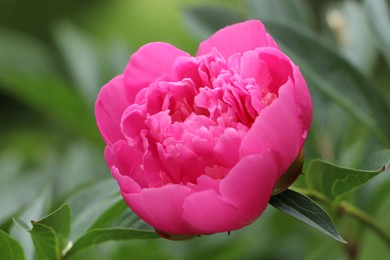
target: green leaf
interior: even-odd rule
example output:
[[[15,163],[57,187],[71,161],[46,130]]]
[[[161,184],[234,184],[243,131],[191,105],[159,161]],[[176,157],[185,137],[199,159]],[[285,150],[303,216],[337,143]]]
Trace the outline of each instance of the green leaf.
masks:
[[[20,72],[13,71],[5,73],[0,72],[0,89],[5,91],[24,102],[44,115],[59,123],[66,129],[82,135],[95,143],[102,143],[98,133],[92,111],[87,105],[82,98],[73,91],[71,86],[64,82],[56,76],[39,74],[35,75],[20,74]]]
[[[51,229],[54,231],[58,239],[61,249],[65,247],[67,243],[67,241],[70,231],[70,226],[71,216],[70,207],[66,204],[65,204],[47,216],[40,220],[36,222],[32,221],[33,227],[32,231],[31,229],[32,234],[34,232],[34,228],[37,224],[42,225]]]
[[[93,41],[71,24],[66,22],[60,22],[56,27],[54,31],[55,39],[65,61],[67,68],[75,86],[77,87],[80,92],[89,103],[89,104],[93,104],[96,98],[98,92],[103,83],[99,69],[99,62],[97,58],[98,57],[96,48],[93,43]]]
[[[91,225],[90,229],[94,229],[98,228],[107,227],[115,221],[121,214],[128,209],[128,206],[124,201],[122,197],[120,197],[119,199],[118,197],[118,202],[113,205],[100,215],[98,219]]]
[[[28,226],[25,222],[35,219],[43,217],[47,211],[51,204],[52,194],[52,185],[46,185],[42,190],[38,197],[31,201],[27,208],[21,213],[17,219],[13,219],[20,224],[18,225],[15,222],[12,226],[10,230],[10,234],[19,242],[22,247],[26,257],[26,259],[34,259],[34,247],[31,236],[26,230],[30,230],[33,226]],[[25,225],[27,227],[23,228],[19,225]]]
[[[0,255],[2,259],[13,260],[21,260],[25,259],[24,254],[22,248],[19,244],[19,243],[6,233],[2,230],[0,230]]]
[[[312,160],[309,164],[305,173],[305,179],[309,187],[324,194],[330,198],[335,199],[361,186],[365,183],[385,170],[390,161],[390,151],[387,156],[387,162],[376,165],[376,170],[361,170],[342,167],[333,164],[319,159]]]
[[[261,20],[266,19],[276,19],[282,21],[296,23],[300,26],[302,25],[306,25],[312,26],[314,23],[313,11],[311,9],[309,3],[305,0],[296,0],[292,1],[278,0],[246,0],[249,12],[253,14],[253,17]]]
[[[297,192],[291,190],[287,190],[277,195],[272,196],[269,203],[274,207],[289,215],[290,215],[318,230],[327,235],[341,242],[346,243],[346,242],[338,233],[332,221],[326,212],[314,202],[307,197]]]
[[[104,228],[128,228],[132,229],[153,231],[154,229],[136,215],[128,206],[124,201],[122,197],[120,197],[117,203],[112,206],[112,207],[107,209],[95,222],[89,229]]]
[[[40,172],[31,171],[23,172],[23,161],[18,156],[11,154],[3,154],[0,158],[0,223],[2,223],[16,214],[16,212],[27,206],[31,203],[31,200],[37,196],[40,190],[42,190],[46,183],[46,176]],[[17,191],[24,191],[22,192],[15,192]]]
[[[189,27],[190,31],[199,36],[202,40],[207,38],[218,30],[228,25],[243,21],[244,18],[235,12],[225,8],[211,7],[196,7],[194,8],[188,8],[184,9],[183,17],[186,24]]]
[[[117,228],[107,228],[105,229],[94,229],[90,230],[75,242],[74,244],[65,256],[68,257],[74,254],[79,251],[88,247],[94,245],[104,242],[114,240],[121,240],[142,239],[146,239],[159,238],[159,235],[152,231],[131,229]]]
[[[118,186],[116,182],[113,178],[109,178],[85,187],[85,188],[74,194],[67,200],[72,210],[72,228],[70,238],[73,241],[79,237],[90,228],[90,227],[100,216],[104,212],[115,204],[120,196]]]
[[[60,246],[59,241],[53,229],[44,225],[37,223],[33,224],[33,229],[29,232],[31,233],[36,255],[38,259],[52,259],[61,260],[61,250]]]
[[[370,27],[371,27],[371,31],[374,35],[375,38],[378,43],[378,45],[384,54],[388,65],[390,68],[390,11],[388,1],[384,0],[364,0],[364,5]]]
[[[68,242],[68,237],[70,230],[70,209],[68,205],[64,205],[58,209],[42,219],[38,221],[31,221],[32,225],[32,229],[30,229],[28,225],[19,219],[15,219],[15,222],[30,232],[38,259],[61,259],[61,251],[64,249]]]
[[[318,36],[302,28],[298,29],[288,24],[284,24],[272,21],[265,22],[267,30],[278,43],[281,47],[301,69],[310,86],[315,88],[327,96],[333,101],[343,108],[360,121],[370,127],[383,142],[390,146],[390,121],[387,116],[390,114],[390,108],[385,99],[376,90],[369,81],[336,52],[327,46],[318,39]]]
[[[56,73],[56,67],[52,58],[54,53],[50,53],[49,48],[40,42],[29,36],[9,29],[0,28],[0,74],[7,73],[14,71],[18,71],[22,74],[26,74],[31,75],[45,73]]]

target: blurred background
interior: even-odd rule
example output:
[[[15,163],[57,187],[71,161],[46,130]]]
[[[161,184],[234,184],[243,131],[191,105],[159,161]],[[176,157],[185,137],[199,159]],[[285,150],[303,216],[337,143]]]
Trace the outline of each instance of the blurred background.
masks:
[[[267,29],[293,61],[299,65],[308,82],[313,97],[314,111],[313,125],[305,148],[306,160],[320,158],[349,167],[370,168],[370,159],[374,152],[390,147],[390,38],[389,0],[350,1],[304,0],[112,0],[59,1],[41,0],[0,0],[0,227],[22,243],[27,259],[33,259],[32,245],[27,232],[13,223],[12,216],[27,220],[38,219],[65,202],[71,204],[75,234],[90,215],[102,209],[102,201],[118,190],[104,162],[103,153],[104,146],[97,129],[94,117],[94,103],[100,87],[123,70],[131,54],[144,44],[153,41],[164,41],[195,55],[199,43],[220,27],[251,18],[263,19]],[[219,234],[181,242],[174,242],[161,239],[138,241],[107,242],[87,249],[75,255],[70,259],[307,259],[390,259],[390,249],[374,233],[357,222],[328,207],[327,211],[336,219],[335,223],[343,237],[351,243],[344,245],[269,207],[263,216],[253,224],[230,234]],[[374,216],[390,230],[390,175],[385,173],[345,199]],[[305,186],[303,178],[295,185]]]

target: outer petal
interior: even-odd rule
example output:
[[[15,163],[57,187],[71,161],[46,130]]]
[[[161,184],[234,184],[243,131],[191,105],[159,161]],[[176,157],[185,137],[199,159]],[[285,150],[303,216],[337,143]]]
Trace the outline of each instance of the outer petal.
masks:
[[[239,229],[253,222],[265,209],[271,196],[273,188],[278,176],[278,154],[269,150],[260,155],[253,155],[243,158],[229,173],[219,184],[219,189],[212,189],[213,185],[210,184],[211,189],[198,192],[192,194],[185,200],[184,207],[184,218],[193,233],[208,234],[218,232],[222,232]]]
[[[183,222],[183,205],[185,198],[193,191],[186,186],[180,185],[166,185],[159,188],[154,188],[144,189],[138,194],[130,194],[122,193],[125,200],[131,209],[138,215],[155,228],[161,231],[174,234],[189,234],[189,231]]]
[[[252,221],[240,211],[240,210],[229,203],[219,194],[214,190],[206,190],[204,191],[194,193],[187,198],[184,203],[184,213],[183,217],[188,226],[189,234],[209,234],[228,231],[238,229],[250,223]]]
[[[308,132],[311,124],[312,118],[312,102],[308,87],[307,86],[306,82],[297,66],[293,65],[295,82],[296,90],[296,100],[298,107],[298,112],[300,116],[300,118],[302,122],[302,127],[303,137],[306,138]]]
[[[279,153],[283,159],[281,173],[283,173],[296,158],[301,150],[304,140],[302,136],[302,123],[299,117],[297,103],[296,105],[295,87],[290,79],[286,84],[279,89],[279,97],[269,106],[261,112],[244,138],[240,150],[240,158],[253,154],[259,154],[268,149],[272,149]]]
[[[280,169],[277,167],[280,163],[281,159],[277,153],[271,150],[265,150],[262,154],[256,155],[252,155],[242,158],[239,162],[220,183],[220,193],[227,201],[240,210],[240,212],[244,214],[249,222],[248,224],[256,219],[265,209],[271,196],[273,188],[278,178]]]
[[[106,84],[100,91],[95,105],[95,114],[97,122],[98,127],[105,142],[109,145],[111,145],[119,140],[125,138],[121,132],[120,125],[122,115],[124,111],[129,104],[128,100],[126,99],[124,83],[123,79],[123,75],[119,75]]]
[[[238,53],[243,53],[249,50],[253,50],[259,47],[272,47],[279,48],[276,44],[268,34],[267,34],[263,25],[260,21],[256,20],[250,20],[248,21],[228,26],[218,31],[208,39],[202,42],[199,47],[198,51],[197,56],[205,54],[210,53],[213,48],[217,48],[226,59],[233,54]]]
[[[169,44],[160,42],[154,42],[145,45],[132,55],[124,73],[124,78],[125,80],[128,99],[132,102],[134,101],[135,97],[139,91],[147,86],[158,78],[163,76],[170,77],[173,64],[178,57],[183,56],[189,56],[189,54]]]

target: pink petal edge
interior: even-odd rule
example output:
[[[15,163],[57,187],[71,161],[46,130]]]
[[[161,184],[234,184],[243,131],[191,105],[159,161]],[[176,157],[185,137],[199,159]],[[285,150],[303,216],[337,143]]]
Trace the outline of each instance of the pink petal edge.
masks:
[[[227,59],[230,56],[236,53],[243,53],[250,50],[253,50],[259,47],[270,47],[279,48],[269,35],[267,34],[263,24],[258,20],[251,20],[243,22],[228,26],[218,31],[209,38],[201,43],[198,50],[197,55],[198,56],[205,54],[210,53],[214,47]]]

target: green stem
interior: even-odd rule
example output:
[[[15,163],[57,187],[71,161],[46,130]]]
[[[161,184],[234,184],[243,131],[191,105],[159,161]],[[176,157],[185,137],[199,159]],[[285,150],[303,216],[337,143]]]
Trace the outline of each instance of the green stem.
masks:
[[[335,206],[340,210],[340,211],[346,215],[353,217],[357,219],[370,228],[380,237],[385,241],[390,249],[390,233],[373,217],[367,213],[360,209],[345,201],[342,201]],[[331,200],[326,196],[314,190],[307,189],[301,188],[295,188],[293,189],[313,199],[326,204],[332,205]]]

